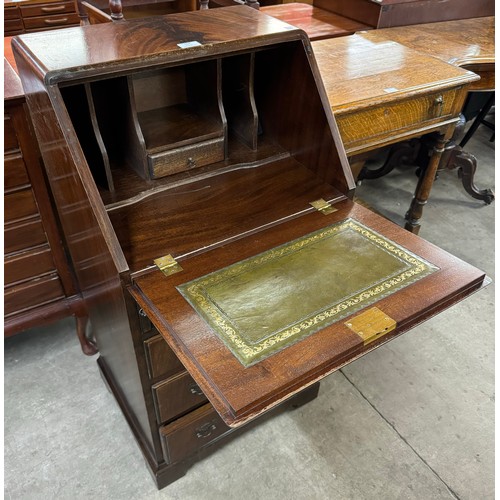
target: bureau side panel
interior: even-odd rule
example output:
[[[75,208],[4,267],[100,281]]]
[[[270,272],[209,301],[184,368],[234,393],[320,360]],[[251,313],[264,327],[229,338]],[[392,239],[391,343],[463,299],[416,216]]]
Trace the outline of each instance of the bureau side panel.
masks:
[[[128,281],[128,269],[115,235],[66,112],[58,89],[54,87],[45,88],[44,84],[34,75],[28,62],[16,53],[16,60],[26,94],[26,98],[44,162],[45,167],[74,271],[89,315],[92,332],[95,336],[100,353],[119,390],[144,438],[148,449],[152,448],[152,437],[139,370],[137,365],[124,296],[122,280]]]

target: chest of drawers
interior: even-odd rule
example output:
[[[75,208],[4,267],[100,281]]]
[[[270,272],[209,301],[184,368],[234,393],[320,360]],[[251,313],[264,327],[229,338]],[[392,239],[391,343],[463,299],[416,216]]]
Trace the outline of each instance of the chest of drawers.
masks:
[[[11,2],[4,3],[4,36],[11,36],[23,33],[68,27],[79,25],[80,19],[76,10],[75,2],[71,0],[65,1],[48,1],[27,0],[15,3]]]
[[[64,249],[56,217],[54,213],[37,142],[32,126],[19,78],[9,63],[4,58],[4,251],[4,332],[6,337],[30,328],[52,322],[64,317],[77,315],[77,327],[84,351],[88,354],[94,354],[96,349],[85,340],[85,314]],[[10,50],[10,43],[5,46]]]

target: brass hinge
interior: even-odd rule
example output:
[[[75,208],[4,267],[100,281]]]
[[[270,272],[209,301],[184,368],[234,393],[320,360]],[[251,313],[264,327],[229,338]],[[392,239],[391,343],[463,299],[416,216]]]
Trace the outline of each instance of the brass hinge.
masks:
[[[348,320],[345,325],[361,337],[366,345],[395,329],[397,325],[396,321],[391,318],[377,307],[373,307],[368,310]]]
[[[169,254],[162,257],[154,260],[155,265],[167,276],[174,274],[183,270],[179,263],[172,257],[173,256]]]
[[[333,207],[330,203],[321,198],[321,199],[310,202],[310,205],[325,215],[327,215],[337,211],[337,209]]]

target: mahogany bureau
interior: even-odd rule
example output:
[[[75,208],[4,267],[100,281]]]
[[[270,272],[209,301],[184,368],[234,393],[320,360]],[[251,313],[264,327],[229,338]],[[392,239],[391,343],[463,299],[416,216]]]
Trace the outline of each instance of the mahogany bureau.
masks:
[[[123,413],[160,489],[184,474],[191,463],[268,412],[303,403],[316,396],[320,379],[404,332],[486,285],[485,274],[353,202],[354,181],[308,38],[302,31],[245,6],[68,29],[16,37],[14,51],[64,236],[64,240],[99,348],[98,366]],[[474,77],[465,71],[453,68],[463,79],[457,98]]]

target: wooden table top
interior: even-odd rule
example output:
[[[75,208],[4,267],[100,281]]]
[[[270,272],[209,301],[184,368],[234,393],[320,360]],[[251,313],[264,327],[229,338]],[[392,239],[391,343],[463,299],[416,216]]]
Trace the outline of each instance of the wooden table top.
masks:
[[[302,3],[287,3],[286,6],[282,4],[261,7],[261,11],[267,14],[299,28],[304,30],[308,35],[311,40],[316,40],[353,34],[358,31],[371,28],[370,26],[326,10]]]
[[[451,65],[393,41],[371,39],[364,35],[357,34],[349,36],[312,42],[313,49],[332,109],[336,114],[349,112],[386,103],[467,83],[479,79],[474,73]]]
[[[467,66],[471,64],[486,63],[494,64],[495,58],[495,16],[416,25],[374,30],[361,34],[364,38],[373,42],[394,41],[425,54],[430,55],[457,66]]]

